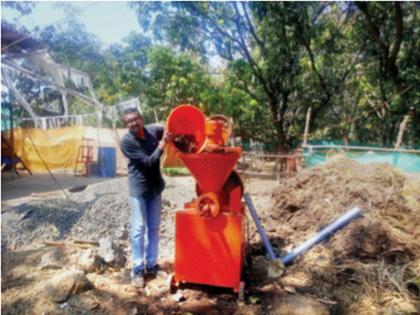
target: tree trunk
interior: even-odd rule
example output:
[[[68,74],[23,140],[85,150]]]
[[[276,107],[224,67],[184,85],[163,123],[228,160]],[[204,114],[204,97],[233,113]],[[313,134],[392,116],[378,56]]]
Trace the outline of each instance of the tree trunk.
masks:
[[[307,143],[309,130],[311,115],[312,107],[309,107],[307,111],[306,118],[304,133],[303,140],[303,145],[306,145]]]
[[[398,136],[397,141],[395,146],[395,150],[399,150],[403,139],[404,132],[406,128],[408,121],[410,117],[409,115],[405,115],[404,118],[401,123],[400,123]]]
[[[287,154],[288,150],[288,148],[285,134],[283,130],[282,121],[278,121],[275,126],[276,127],[277,139],[277,145],[276,149],[277,153],[282,154]]]
[[[272,119],[273,125],[276,131],[277,139],[276,152],[279,153],[283,153],[283,154],[288,152],[286,142],[287,144],[286,137],[286,136],[283,129],[283,119],[284,119],[278,109],[277,103],[277,99],[274,95],[270,95],[269,98],[269,104],[272,115]]]

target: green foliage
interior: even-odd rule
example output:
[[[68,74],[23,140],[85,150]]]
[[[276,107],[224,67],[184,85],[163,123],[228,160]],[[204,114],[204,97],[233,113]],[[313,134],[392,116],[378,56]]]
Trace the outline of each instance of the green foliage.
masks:
[[[141,31],[132,33],[120,44],[113,45],[105,49],[95,36],[87,32],[73,7],[66,4],[67,18],[57,26],[47,26],[39,32],[39,39],[48,45],[55,60],[88,73],[92,79],[96,94],[103,104],[110,106],[133,97],[139,97],[147,122],[164,121],[172,108],[178,104],[187,103],[198,105],[208,115],[221,113],[234,119],[235,135],[266,143],[276,143],[279,150],[289,149],[292,143],[301,140],[308,108],[312,108],[311,137],[392,145],[403,117],[412,106],[416,111],[407,128],[405,143],[414,144],[420,142],[420,106],[419,35],[417,3],[406,3],[281,2],[132,2],[128,5],[136,11]],[[18,86],[31,96],[34,108],[38,105],[41,92],[21,77]],[[81,102],[72,98],[70,108],[71,113],[88,113],[93,111]],[[15,7],[25,14],[31,6],[24,8],[6,1],[2,6]],[[122,122],[105,116],[106,124],[122,127]],[[213,64],[216,56],[223,61],[223,66]]]
[[[167,168],[163,168],[162,171],[165,175],[170,176],[185,176],[190,175],[189,171],[186,168],[182,167],[165,167]]]

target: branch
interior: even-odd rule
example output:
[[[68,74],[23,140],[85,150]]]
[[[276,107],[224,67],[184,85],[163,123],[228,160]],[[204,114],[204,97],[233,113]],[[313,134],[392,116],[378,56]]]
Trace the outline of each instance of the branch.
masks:
[[[236,15],[234,19],[234,23],[235,23],[240,40],[240,49],[241,47],[243,53],[252,66],[251,68],[255,76],[256,76],[263,86],[264,90],[267,94],[268,95],[272,95],[272,92],[267,82],[262,74],[262,72],[258,65],[251,55],[246,44],[243,34],[241,30],[239,21],[240,15],[237,7],[234,3],[234,7]]]
[[[379,28],[372,22],[372,19],[370,13],[368,9],[368,4],[364,2],[356,2],[355,4],[364,15],[366,19],[368,30],[373,40],[377,42],[381,48],[385,56],[389,56],[388,55],[389,46],[381,39],[380,32]]]
[[[249,30],[255,40],[261,48],[265,55],[266,51],[266,48],[264,43],[258,36],[255,31],[255,29],[250,19],[249,15],[247,11],[247,7],[245,4],[245,2],[241,2],[242,7],[245,14],[244,13],[249,29]]]
[[[305,40],[303,40],[303,43],[309,55],[311,63],[311,66],[313,70],[317,76],[320,82],[321,86],[324,90],[327,90],[327,86],[323,77],[319,71],[318,70],[315,63],[315,59],[309,43]]]
[[[353,125],[356,120],[356,115],[358,111],[358,105],[361,98],[362,94],[360,91],[357,95],[353,109],[353,111],[349,116],[349,121],[346,120],[347,129],[346,133],[349,134],[351,131]]]
[[[282,106],[280,108],[280,119],[284,120],[282,119],[284,118],[287,108],[288,110],[289,94],[290,94],[289,91],[286,90],[282,92]]]
[[[350,72],[352,67],[353,67],[356,62],[358,57],[362,51],[362,49],[363,45],[361,45],[358,51],[355,55],[352,61],[347,69],[343,75],[340,80],[341,83],[344,82],[344,81]]]
[[[262,99],[259,97],[253,92],[251,92],[247,83],[242,77],[238,77],[242,83],[243,84],[242,88],[243,86],[244,91],[248,94],[254,99],[259,102],[262,102]]]
[[[313,17],[312,20],[312,24],[315,24],[316,23],[318,19],[326,8],[332,3],[328,2],[326,3],[325,3],[321,6]]]
[[[335,110],[333,105],[328,104],[328,107],[339,123],[342,119],[337,111]]]
[[[389,58],[390,58],[391,63],[395,64],[396,58],[400,49],[403,37],[403,22],[402,15],[401,6],[399,2],[395,2],[395,14],[396,34],[396,41],[393,47],[391,54]]]
[[[223,58],[229,61],[233,61],[233,57],[232,52],[230,47],[229,51],[227,51],[227,54],[223,53],[219,51],[218,52],[218,53],[222,59]],[[210,38],[213,38],[216,34],[216,32],[214,31],[209,30],[207,26],[205,24],[202,29]],[[216,49],[217,51],[217,46]]]
[[[208,20],[209,23],[222,35],[226,37],[230,40],[239,44],[239,41],[232,35],[225,31],[219,26],[217,22],[212,19],[207,13],[197,10],[196,9],[194,13],[194,8],[190,7],[187,8],[187,9],[193,17],[194,16],[199,15],[203,16],[204,19]]]

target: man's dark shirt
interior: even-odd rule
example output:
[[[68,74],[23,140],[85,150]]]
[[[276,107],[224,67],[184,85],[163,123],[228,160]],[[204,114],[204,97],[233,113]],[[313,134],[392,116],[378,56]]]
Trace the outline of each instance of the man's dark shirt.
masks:
[[[162,138],[164,130],[163,127],[155,125],[149,125],[144,127],[144,140],[130,132],[124,135],[120,144],[120,148],[129,161],[128,166],[129,192],[130,196],[135,198],[151,196],[155,193],[159,194],[163,191],[165,184],[160,171],[160,158],[163,152],[158,146],[159,142]]]

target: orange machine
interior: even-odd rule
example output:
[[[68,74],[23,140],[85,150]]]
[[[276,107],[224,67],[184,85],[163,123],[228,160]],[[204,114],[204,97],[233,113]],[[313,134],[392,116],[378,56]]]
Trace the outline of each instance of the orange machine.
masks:
[[[173,144],[178,150],[178,157],[190,171],[196,181],[196,188],[197,198],[185,204],[183,209],[176,211],[175,256],[174,273],[171,285],[176,287],[180,283],[193,283],[231,288],[235,291],[243,295],[244,284],[241,280],[243,266],[245,245],[244,228],[244,207],[241,201],[243,192],[243,185],[241,179],[233,169],[241,153],[241,147],[227,147],[226,143],[231,129],[223,116],[216,116],[206,120],[202,112],[197,108],[191,105],[180,105],[174,109],[168,117],[167,124],[168,130],[173,134]]]

